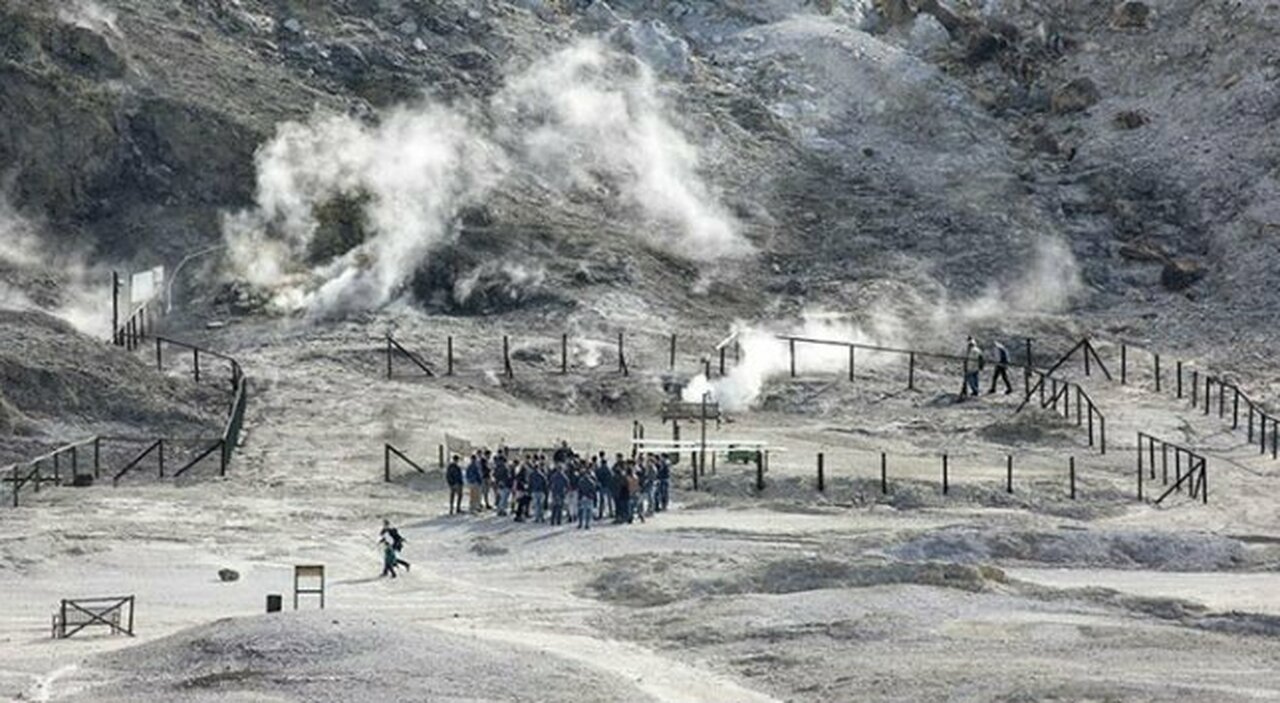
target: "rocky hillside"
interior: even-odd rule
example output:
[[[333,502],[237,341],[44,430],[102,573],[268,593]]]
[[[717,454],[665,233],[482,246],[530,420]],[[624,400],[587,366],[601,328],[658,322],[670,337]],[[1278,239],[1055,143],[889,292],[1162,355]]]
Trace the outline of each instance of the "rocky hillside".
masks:
[[[1214,353],[1223,334],[1256,352],[1274,344],[1280,190],[1276,186],[1280,13],[1264,3],[1011,0],[740,0],[696,4],[637,0],[340,0],[320,4],[295,0],[10,0],[0,11],[0,153],[6,200],[51,240],[84,249],[95,262],[170,263],[198,247],[227,242],[227,256],[205,268],[196,299],[246,312],[274,302],[350,314],[404,297],[433,312],[557,314],[590,320],[653,319],[710,322],[792,319],[802,309],[850,310],[930,323],[904,326],[931,340],[967,324],[1024,329],[1045,313],[1065,332],[1093,329]]]

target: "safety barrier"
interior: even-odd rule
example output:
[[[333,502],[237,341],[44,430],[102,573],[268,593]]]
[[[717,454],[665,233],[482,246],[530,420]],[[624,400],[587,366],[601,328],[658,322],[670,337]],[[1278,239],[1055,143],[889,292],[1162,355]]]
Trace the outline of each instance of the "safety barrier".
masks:
[[[1168,487],[1153,503],[1158,505],[1174,492],[1181,492],[1185,482],[1189,497],[1193,499],[1200,498],[1204,504],[1208,504],[1207,461],[1205,457],[1187,448],[1163,440],[1139,431],[1137,447],[1137,500],[1143,500],[1144,470],[1144,455],[1148,457],[1146,468],[1150,474],[1149,479],[1155,481],[1156,475],[1157,453],[1160,458],[1160,476],[1161,484]],[[1169,459],[1170,449],[1173,455],[1174,483],[1169,487]]]

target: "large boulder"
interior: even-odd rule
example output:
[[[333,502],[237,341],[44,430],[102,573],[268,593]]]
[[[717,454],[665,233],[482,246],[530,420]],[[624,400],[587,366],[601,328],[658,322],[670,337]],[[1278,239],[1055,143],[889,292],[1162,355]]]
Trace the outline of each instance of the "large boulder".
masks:
[[[1094,81],[1087,77],[1081,77],[1067,83],[1056,90],[1051,97],[1051,109],[1057,114],[1066,114],[1086,110],[1101,101],[1101,93]]]
[[[1111,18],[1112,26],[1118,29],[1144,29],[1149,25],[1152,15],[1152,10],[1148,4],[1135,0],[1127,0],[1118,4],[1113,10]]]

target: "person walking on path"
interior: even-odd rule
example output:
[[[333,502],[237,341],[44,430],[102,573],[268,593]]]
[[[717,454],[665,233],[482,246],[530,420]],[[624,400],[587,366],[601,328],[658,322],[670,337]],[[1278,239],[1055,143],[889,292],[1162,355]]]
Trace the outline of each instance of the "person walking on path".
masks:
[[[1010,363],[1008,350],[998,341],[994,341],[994,351],[996,358],[996,365],[992,377],[991,385],[988,394],[996,393],[997,382],[1002,380],[1006,388],[1005,393],[1007,395],[1012,393],[1012,386],[1008,374],[1008,368]]]
[[[524,522],[528,519],[530,500],[529,489],[530,461],[527,456],[524,462],[518,464],[514,477],[514,494],[516,498],[515,522]]]
[[[578,529],[590,529],[591,522],[596,505],[596,500],[599,487],[591,472],[584,472],[578,483]]]
[[[483,479],[478,456],[473,454],[465,473],[465,478],[469,491],[469,512],[472,514],[479,514],[482,508],[481,497],[481,492],[483,484]]]
[[[410,569],[410,563],[400,558],[400,554],[406,542],[397,529],[390,523],[388,519],[384,519],[382,529],[379,536],[380,541],[384,546],[384,569],[383,576],[387,575],[388,568],[385,547],[390,547],[390,576],[395,577],[395,566],[403,566],[407,573]]]
[[[552,472],[548,480],[551,497],[551,524],[555,526],[562,525],[565,511],[565,504],[569,486],[569,480],[561,466],[557,465]]]
[[[449,514],[451,515],[462,512],[463,490],[464,480],[463,471],[460,464],[460,459],[459,455],[453,455],[451,461],[446,469],[446,481],[449,488]]]
[[[971,335],[967,341],[967,346],[964,357],[965,365],[964,386],[962,390],[962,397],[968,395],[979,396],[980,373],[986,362],[981,349],[976,340]]]
[[[614,494],[614,524],[621,524],[631,522],[629,481],[620,459],[615,465],[611,477]]]

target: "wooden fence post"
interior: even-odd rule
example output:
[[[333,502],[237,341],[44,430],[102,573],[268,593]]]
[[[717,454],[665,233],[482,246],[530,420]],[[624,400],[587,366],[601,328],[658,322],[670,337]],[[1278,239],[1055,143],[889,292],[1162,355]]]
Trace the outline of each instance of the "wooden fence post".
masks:
[[[1127,385],[1127,345],[1123,343],[1121,345],[1121,355],[1120,372],[1122,385]]]
[[[562,357],[561,370],[561,374],[563,375],[567,374],[568,365],[567,354],[567,343],[568,337],[567,333],[562,333],[561,346]]]
[[[1075,456],[1070,456],[1069,461],[1070,489],[1070,500],[1076,500],[1076,475]]]
[[[384,482],[390,482],[391,480],[390,468],[391,460],[391,449],[389,444],[384,444]]]
[[[817,455],[817,483],[818,491],[821,493],[825,492],[824,454],[820,451]]]
[[[949,491],[949,468],[948,455],[944,453],[942,456],[942,491],[943,495],[947,495]]]
[[[446,449],[444,444],[438,444],[438,467],[442,472],[446,467]]]
[[[1144,437],[1139,432],[1139,439],[1137,447],[1137,500],[1141,502],[1143,499],[1143,468],[1142,463],[1143,445],[1142,441]]]
[[[764,459],[765,449],[759,449],[756,453],[757,474],[756,483],[756,491],[761,492],[765,489],[764,474]]]
[[[915,364],[915,353],[913,352],[909,354],[909,367],[908,390],[914,390]]]
[[[1153,353],[1154,359],[1154,370],[1156,393],[1161,392],[1161,380],[1160,359],[1160,355],[1157,353]]]
[[[625,356],[624,337],[624,331],[618,331],[618,342],[617,346],[618,350],[618,362],[620,371],[624,377],[629,375],[629,371]]]
[[[509,337],[505,334],[503,337],[503,353],[504,373],[509,378],[513,378],[513,371],[510,360],[509,345]]]
[[[881,489],[882,495],[887,495],[888,490],[887,473],[887,456],[885,452],[881,452],[880,458],[881,480]]]
[[[788,340],[789,344],[790,375],[792,378],[796,378],[796,343],[794,338]]]
[[[447,339],[447,370],[446,375],[452,376],[454,373],[454,339],[452,335],[449,335]]]
[[[677,335],[672,332],[670,339],[670,345],[669,368],[674,371],[676,364]]]
[[[719,350],[719,375],[723,378],[726,374],[726,357],[727,347],[722,346]]]
[[[1010,494],[1014,493],[1013,484],[1013,456],[1010,454],[1006,456],[1006,492]]]
[[[163,371],[162,358],[162,341],[158,336],[155,340],[155,352],[157,368],[157,371]]]
[[[1178,399],[1183,399],[1183,362],[1179,359],[1176,363],[1176,394]]]
[[[856,347],[850,344],[849,349],[849,364],[848,368],[849,374],[849,381],[854,383],[855,375],[855,355]]]

